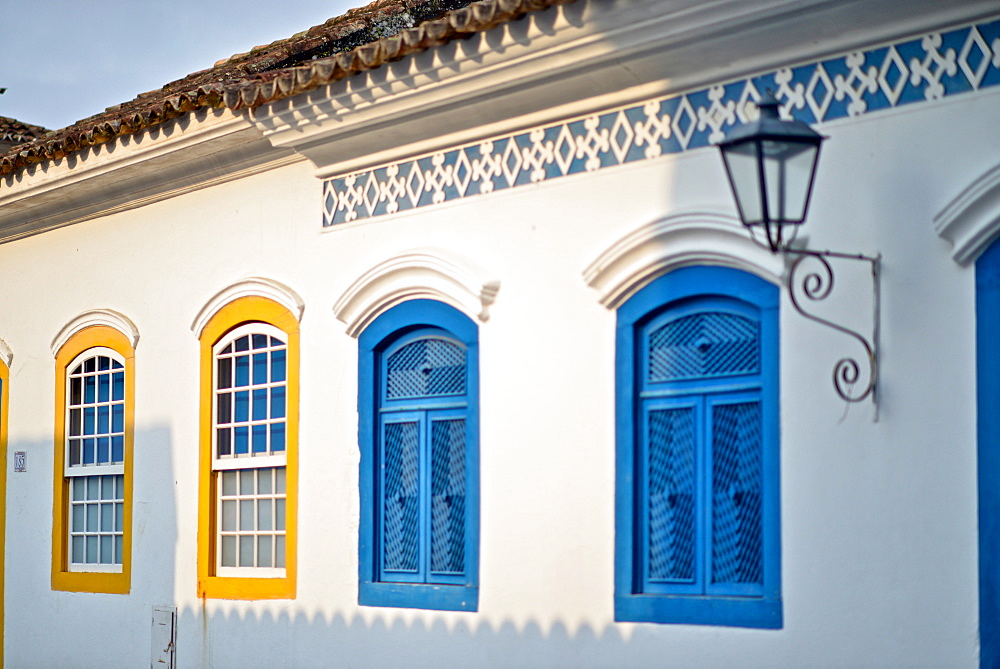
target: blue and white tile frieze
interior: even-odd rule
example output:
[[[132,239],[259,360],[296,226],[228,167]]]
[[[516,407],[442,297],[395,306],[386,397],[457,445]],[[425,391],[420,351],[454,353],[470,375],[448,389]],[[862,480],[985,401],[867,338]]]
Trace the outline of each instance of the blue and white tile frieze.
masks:
[[[783,104],[784,111],[807,123],[819,123],[952,96],[1000,85],[1000,23],[998,19],[775,71],[745,79],[512,134],[328,180],[324,183],[324,226],[390,214],[584,172],[590,172],[710,145],[721,139],[728,127],[755,118],[759,93],[770,89]]]

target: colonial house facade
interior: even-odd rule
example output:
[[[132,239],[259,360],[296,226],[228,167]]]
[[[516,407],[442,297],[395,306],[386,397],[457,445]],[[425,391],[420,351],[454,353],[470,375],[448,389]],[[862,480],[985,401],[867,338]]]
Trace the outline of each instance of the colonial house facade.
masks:
[[[9,666],[257,666],[1000,666],[1000,245],[1000,13],[994,1],[711,0],[381,0],[298,35],[239,55],[66,128],[25,137],[0,155],[0,443],[3,449],[3,661]],[[744,225],[716,144],[759,119],[767,97],[824,136],[805,222],[774,251]]]

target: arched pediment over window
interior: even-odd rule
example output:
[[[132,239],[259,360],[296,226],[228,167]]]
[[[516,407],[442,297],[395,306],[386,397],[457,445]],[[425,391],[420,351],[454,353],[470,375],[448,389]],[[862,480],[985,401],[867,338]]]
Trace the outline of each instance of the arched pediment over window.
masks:
[[[64,344],[77,333],[86,328],[94,326],[106,326],[121,332],[129,341],[133,349],[137,346],[139,338],[138,328],[129,318],[118,312],[107,309],[94,309],[80,314],[64,326],[54,338],[50,346],[53,355],[57,354]]]
[[[978,177],[935,216],[934,223],[937,234],[953,244],[952,256],[955,261],[964,266],[974,261],[1000,233],[1000,162]]]
[[[785,270],[784,260],[752,240],[737,218],[722,213],[697,211],[673,214],[654,220],[623,236],[604,251],[584,271],[584,280],[598,292],[601,304],[614,310],[637,291],[657,277],[678,268],[691,265],[732,267],[752,273],[773,283],[781,283]]]
[[[405,301],[415,299],[431,299],[446,303],[483,322],[489,319],[489,308],[496,298],[501,283],[472,262],[437,249],[417,249],[390,258],[371,268],[349,286],[334,305],[334,312],[338,319],[345,323],[350,336],[357,337],[364,328],[382,312]]]
[[[201,309],[192,323],[191,328],[195,335],[200,338],[202,332],[207,324],[222,307],[240,298],[252,296],[267,298],[286,308],[300,321],[304,312],[304,301],[297,293],[287,286],[279,282],[269,279],[257,277],[251,277],[233,284],[216,293]]]

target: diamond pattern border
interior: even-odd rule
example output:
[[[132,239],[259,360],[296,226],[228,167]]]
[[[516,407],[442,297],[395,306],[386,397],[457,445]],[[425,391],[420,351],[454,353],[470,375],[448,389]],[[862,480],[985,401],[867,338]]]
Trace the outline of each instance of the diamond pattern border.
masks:
[[[391,214],[585,172],[590,172],[710,145],[722,138],[728,127],[755,118],[760,91],[771,89],[783,104],[783,112],[811,124],[860,115],[1000,85],[1000,19],[993,20],[842,55],[830,59],[782,69],[680,95],[672,96],[537,128],[326,180],[323,192],[323,227]]]

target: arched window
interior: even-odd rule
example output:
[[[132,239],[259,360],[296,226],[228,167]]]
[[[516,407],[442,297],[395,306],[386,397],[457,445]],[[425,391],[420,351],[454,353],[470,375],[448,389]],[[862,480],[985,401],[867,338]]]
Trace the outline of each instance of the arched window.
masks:
[[[56,487],[53,569],[53,587],[57,589],[127,594],[130,588],[132,451],[134,386],[132,364],[134,354],[131,342],[124,334],[109,326],[93,326],[85,328],[67,339],[57,353],[57,466],[59,483]]]
[[[361,605],[461,610],[476,610],[478,595],[478,345],[476,324],[455,309],[431,300],[412,300],[386,311],[359,336],[359,361],[362,506],[360,548]]]
[[[201,333],[202,359],[202,470],[200,501],[201,527],[199,546],[199,595],[232,599],[293,598],[295,594],[295,552],[297,457],[298,328],[297,317],[277,302],[258,296],[247,296],[226,303],[206,323]]]
[[[778,288],[742,271],[715,267],[681,268],[652,282],[623,304],[618,313],[618,388],[616,620],[781,627],[778,508]]]

